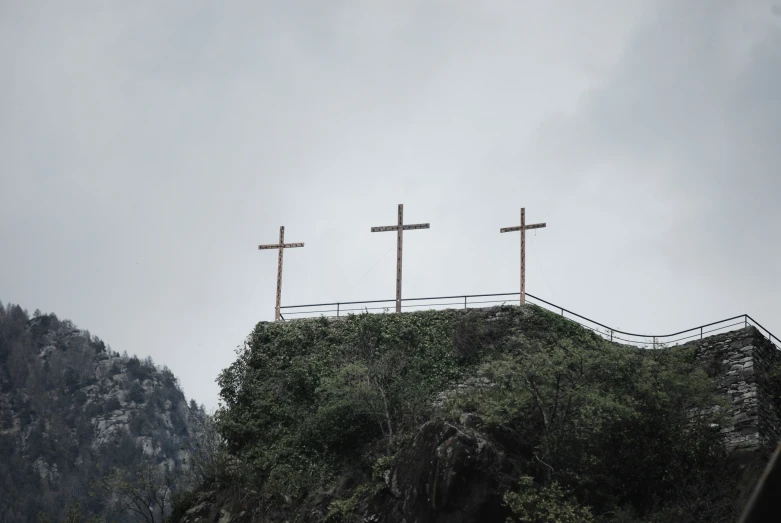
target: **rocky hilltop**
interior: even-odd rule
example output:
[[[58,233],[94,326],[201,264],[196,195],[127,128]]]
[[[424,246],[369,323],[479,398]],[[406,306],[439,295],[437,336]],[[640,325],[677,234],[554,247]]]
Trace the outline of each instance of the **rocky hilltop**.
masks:
[[[651,350],[615,344],[570,321],[533,305],[475,310],[426,311],[258,324],[235,362],[219,376],[224,407],[217,414],[218,428],[225,442],[222,466],[176,507],[171,520],[180,523],[212,522],[499,523],[639,523],[736,521],[740,509],[781,432],[781,360],[777,351],[753,326],[681,346]]]
[[[0,521],[11,523],[37,521],[40,515],[51,521],[61,521],[67,516],[67,505],[79,503],[82,516],[121,521],[136,521],[123,510],[121,488],[144,487],[132,484],[142,466],[146,466],[168,487],[163,512],[169,510],[173,495],[187,476],[189,447],[205,417],[203,410],[192,401],[188,404],[171,370],[157,367],[151,360],[114,352],[100,339],[53,314],[29,314],[17,305],[0,305],[0,494]]]

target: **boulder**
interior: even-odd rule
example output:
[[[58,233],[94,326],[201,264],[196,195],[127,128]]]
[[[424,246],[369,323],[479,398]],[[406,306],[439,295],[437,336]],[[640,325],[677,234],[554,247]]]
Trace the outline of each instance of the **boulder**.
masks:
[[[501,499],[511,483],[515,468],[507,461],[505,451],[492,437],[477,430],[467,418],[459,422],[433,420],[422,425],[412,442],[403,449],[386,478],[388,488],[369,503],[360,521],[421,523],[425,522],[460,523],[504,521],[509,514]]]

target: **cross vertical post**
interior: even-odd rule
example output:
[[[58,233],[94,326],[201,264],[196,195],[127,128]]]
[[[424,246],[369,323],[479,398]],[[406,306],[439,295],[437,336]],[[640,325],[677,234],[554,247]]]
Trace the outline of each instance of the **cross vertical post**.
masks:
[[[275,309],[275,320],[279,320],[281,315],[281,299],[282,277],[283,264],[284,242],[284,226],[281,226],[279,236],[279,245],[283,247],[278,248],[278,262],[277,283]]]
[[[403,238],[403,204],[399,204],[398,206],[397,254],[397,271],[396,294],[396,312],[401,313],[401,300],[402,278],[402,260]]]
[[[403,225],[403,204],[398,204],[398,218],[397,225],[393,226],[387,226],[371,227],[371,232],[376,232],[397,231],[397,263],[396,286],[396,312],[401,313],[402,287],[402,259],[403,231],[407,230],[426,229],[430,228],[430,223]]]
[[[525,231],[528,229],[534,229],[547,227],[545,223],[526,225],[525,220],[525,208],[521,208],[521,225],[513,227],[501,228],[500,233],[520,231],[521,235],[521,267],[520,271],[521,281],[520,304],[525,304]]]
[[[294,243],[284,244],[284,226],[281,226],[279,236],[279,244],[258,245],[259,250],[272,249],[279,249],[278,258],[277,283],[276,294],[275,317],[275,322],[281,319],[281,296],[282,282],[283,260],[283,253],[285,248],[304,247],[304,243]]]
[[[521,214],[520,212],[521,220],[520,232],[521,236],[521,269],[520,278],[521,286],[520,303],[522,306],[525,302],[525,229],[525,208],[521,208]],[[281,249],[280,251],[280,257],[281,255]]]

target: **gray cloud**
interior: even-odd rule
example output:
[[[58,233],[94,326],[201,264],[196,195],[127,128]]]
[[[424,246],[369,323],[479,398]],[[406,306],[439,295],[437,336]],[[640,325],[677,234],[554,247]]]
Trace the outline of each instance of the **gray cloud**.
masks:
[[[544,123],[529,150],[537,168],[552,177],[569,176],[560,173],[589,172],[588,183],[600,188],[594,200],[611,207],[624,221],[617,229],[638,220],[651,227],[635,227],[636,242],[621,242],[623,249],[639,251],[645,246],[643,257],[654,257],[656,265],[666,264],[678,277],[698,280],[700,286],[720,287],[723,302],[738,301],[740,309],[763,306],[774,307],[779,286],[779,215],[775,201],[781,193],[781,147],[781,21],[768,2],[710,2],[664,3],[634,33],[615,67],[601,82],[583,94],[574,112]]]
[[[211,406],[217,404],[215,378],[256,321],[272,319],[276,256],[255,246],[276,241],[279,225],[286,225],[286,239],[307,244],[285,254],[285,304],[393,297],[395,262],[393,233],[371,234],[368,227],[394,223],[397,203],[404,203],[408,222],[431,222],[433,228],[405,235],[405,296],[514,291],[518,286],[518,236],[498,234],[498,228],[517,224],[520,205],[526,205],[529,221],[548,221],[548,228],[529,236],[528,291],[620,328],[670,331],[746,311],[769,323],[779,314],[778,178],[781,45],[778,10],[773,2],[714,1],[474,2],[458,1],[245,3],[172,2],[86,4],[7,2],[0,10],[0,240],[0,298],[67,316],[107,340],[114,349],[151,355],[180,375],[185,393]]]

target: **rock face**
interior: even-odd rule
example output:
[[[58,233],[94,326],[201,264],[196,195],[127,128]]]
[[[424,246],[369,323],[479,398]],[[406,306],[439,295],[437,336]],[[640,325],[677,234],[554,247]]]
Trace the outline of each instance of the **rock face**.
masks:
[[[463,416],[459,423],[434,419],[422,425],[414,439],[400,455],[392,467],[383,473],[386,488],[371,498],[362,500],[361,515],[353,521],[364,523],[461,523],[504,522],[509,514],[500,498],[517,478],[522,465],[518,458],[508,458],[507,444],[518,454],[519,445],[506,435],[482,433],[475,428],[477,419],[472,416]],[[200,491],[189,507],[176,521],[180,523],[247,523],[263,521],[285,521],[284,515],[263,514],[259,507],[243,504],[241,497],[235,493],[217,490]],[[327,497],[313,495],[306,500],[308,522],[323,522],[327,511]],[[336,518],[327,521],[342,521]]]
[[[170,370],[158,368],[150,359],[142,360],[113,352],[99,339],[52,315],[37,315],[30,319],[19,307],[11,306],[6,310],[0,306],[0,493],[0,519],[10,522],[38,520],[38,512],[55,521],[62,520],[66,504],[82,499],[82,514],[105,514],[103,500],[88,495],[95,482],[113,467],[122,468],[145,460],[171,470],[183,470],[188,459],[186,448],[195,427],[204,415],[194,404],[189,405]]]
[[[516,467],[507,462],[505,451],[495,439],[471,427],[471,420],[462,418],[462,424],[436,420],[424,424],[409,447],[404,451],[385,478],[390,495],[384,493],[376,498],[364,516],[364,521],[381,522],[424,522],[461,523],[487,521],[503,521],[510,514],[504,511],[501,496],[514,480]]]

